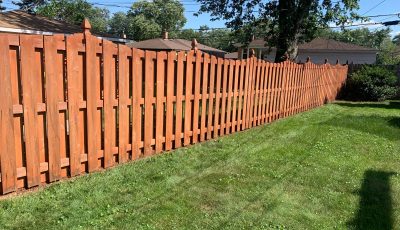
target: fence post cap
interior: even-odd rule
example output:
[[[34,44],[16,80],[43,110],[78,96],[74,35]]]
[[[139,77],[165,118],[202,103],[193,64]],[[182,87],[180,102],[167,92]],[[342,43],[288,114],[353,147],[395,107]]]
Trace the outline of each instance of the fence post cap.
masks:
[[[250,49],[249,52],[249,57],[255,57],[255,50],[254,49]]]
[[[82,28],[84,33],[86,34],[90,34],[91,25],[88,19],[86,18],[85,18],[82,23],[81,28]]]
[[[198,49],[198,43],[196,39],[194,38],[193,37],[191,44],[192,48],[191,46],[192,50],[197,51]]]

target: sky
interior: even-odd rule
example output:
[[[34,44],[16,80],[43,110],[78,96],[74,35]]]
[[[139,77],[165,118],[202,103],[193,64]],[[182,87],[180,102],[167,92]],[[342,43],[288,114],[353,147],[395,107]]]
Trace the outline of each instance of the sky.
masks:
[[[366,16],[387,14],[398,13],[398,15],[376,17],[369,19],[373,22],[380,22],[385,21],[400,20],[400,0],[360,0],[360,8],[358,11],[359,14]],[[200,6],[195,0],[180,0],[185,8],[185,15],[187,19],[187,22],[184,28],[198,29],[202,25],[206,25],[212,28],[220,28],[225,27],[225,21],[211,21],[211,18],[209,14],[202,14],[198,17],[193,16],[194,12],[197,12]],[[101,0],[87,0],[90,2],[99,7],[105,7],[109,9],[111,13],[122,11],[126,12],[129,8],[134,0],[111,0],[107,1]],[[8,10],[15,9],[18,8],[10,2],[13,0],[3,0],[3,4]],[[400,33],[400,24],[395,26],[390,26],[392,31],[391,35],[394,36]],[[368,26],[363,26],[373,30],[386,28],[382,25],[372,25]],[[113,5],[111,6],[103,6],[105,5]]]

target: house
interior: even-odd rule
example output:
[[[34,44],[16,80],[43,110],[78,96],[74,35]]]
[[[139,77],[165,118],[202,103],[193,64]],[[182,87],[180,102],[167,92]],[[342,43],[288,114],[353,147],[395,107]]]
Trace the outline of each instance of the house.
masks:
[[[310,42],[301,44],[299,45],[297,61],[300,62],[305,62],[309,56],[313,63],[322,64],[327,59],[330,64],[335,64],[337,60],[343,64],[347,62],[357,64],[374,64],[376,61],[377,49],[369,48],[353,44],[338,41],[330,39],[316,38]],[[234,53],[225,55],[226,58],[236,58],[240,59],[248,57],[246,56],[252,48],[255,52],[256,57],[273,62],[275,60],[276,48],[272,47],[272,48],[265,46],[266,42],[262,39],[255,39],[246,47],[239,47],[236,57]]]
[[[168,32],[163,32],[163,38],[158,38],[145,40],[128,44],[128,46],[144,50],[163,51],[173,51],[171,50],[180,51],[188,51],[193,48],[192,41],[187,40],[183,39],[168,39]],[[209,54],[214,55],[218,57],[223,57],[226,53],[225,51],[221,50],[198,43],[196,45],[197,49]]]
[[[13,33],[51,35],[56,34],[65,34],[82,33],[82,28],[79,26],[71,24],[58,20],[54,20],[41,16],[32,14],[19,10],[14,10],[12,11],[0,12],[0,33]],[[118,43],[124,44],[132,41],[132,40],[121,38],[117,38],[107,34],[94,33],[95,36],[109,40]]]

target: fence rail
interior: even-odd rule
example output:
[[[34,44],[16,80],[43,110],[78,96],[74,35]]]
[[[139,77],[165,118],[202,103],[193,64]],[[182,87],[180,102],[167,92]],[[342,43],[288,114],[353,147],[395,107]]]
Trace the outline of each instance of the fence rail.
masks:
[[[0,35],[0,121],[0,157],[1,193],[5,194],[21,188],[28,188],[108,167],[131,160],[207,140],[260,125],[316,107],[333,100],[346,78],[347,66],[335,65],[296,64],[291,62],[270,63],[254,58],[243,60],[226,60],[197,51],[183,52],[164,52],[144,51],[98,39],[87,32],[70,36],[56,35],[51,36],[4,34]]]

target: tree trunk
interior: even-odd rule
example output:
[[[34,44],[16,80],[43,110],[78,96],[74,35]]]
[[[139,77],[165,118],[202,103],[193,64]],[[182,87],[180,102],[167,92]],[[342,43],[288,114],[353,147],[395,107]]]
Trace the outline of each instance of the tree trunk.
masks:
[[[313,0],[302,0],[298,1],[294,0],[279,0],[278,11],[279,11],[278,18],[278,35],[276,47],[277,49],[275,60],[275,62],[280,62],[284,61],[288,59],[293,61],[297,58],[298,54],[298,48],[299,38],[302,32],[300,28],[304,20],[304,19],[308,17],[311,4]]]
[[[286,60],[290,60],[295,61],[298,55],[298,42],[296,38],[289,38],[283,35],[285,39],[285,41],[281,42],[278,43],[276,48],[277,48],[275,60],[275,62],[281,62]]]

